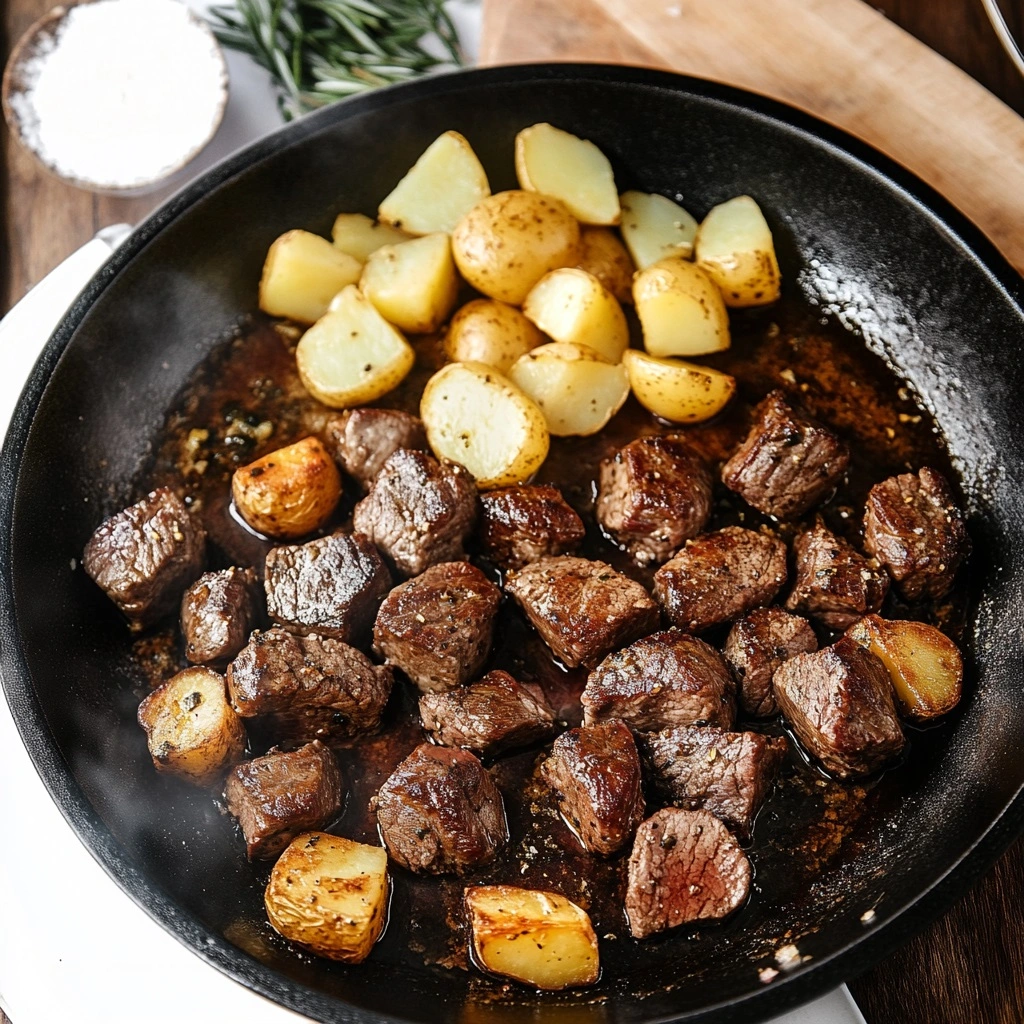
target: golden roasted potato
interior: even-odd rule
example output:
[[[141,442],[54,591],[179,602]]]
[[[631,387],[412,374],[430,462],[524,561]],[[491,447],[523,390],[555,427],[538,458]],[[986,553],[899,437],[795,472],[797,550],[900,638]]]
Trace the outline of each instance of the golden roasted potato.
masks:
[[[368,957],[385,926],[388,904],[387,854],[384,849],[321,832],[309,832],[297,836],[284,851],[273,867],[265,893],[265,906],[270,923],[282,936],[319,956],[348,963],[360,963]]]
[[[335,462],[317,438],[309,437],[270,453],[235,471],[232,477],[232,497],[237,511],[253,530],[266,536],[283,539],[297,538],[316,530],[326,522],[336,507],[342,493],[342,481]]]
[[[464,897],[470,921],[474,959],[484,969],[540,989],[555,990],[596,984],[600,973],[598,942],[588,914],[577,905],[559,894],[504,885],[487,885],[468,888]]]
[[[750,196],[739,196],[715,207],[709,212],[698,229],[695,244],[695,261],[720,288],[726,304],[732,307],[747,307],[771,303],[780,296],[781,276],[770,229],[757,203]]]
[[[610,225],[619,223],[620,206],[611,165],[607,158],[595,144],[546,123],[538,123],[520,131],[515,139],[515,166],[520,187],[560,199],[578,220],[586,224]]]
[[[674,256],[688,258],[692,255],[698,226],[696,219],[678,204],[662,195],[631,191],[623,194],[620,198],[622,212],[621,229],[624,241],[637,268],[641,270],[662,259]]]
[[[645,349],[653,356],[691,356],[726,350],[731,342],[728,315],[720,290],[706,273],[692,263],[680,257],[670,257],[657,262],[637,273],[633,285],[634,301],[642,329]]]
[[[228,701],[225,678],[207,667],[191,667],[180,672],[148,695],[138,707],[138,723],[146,731],[148,747],[157,771],[173,774],[197,785],[209,785],[219,780],[229,768],[243,759],[246,742],[246,734],[241,720]]]
[[[632,258],[622,242],[612,229],[602,227],[586,227],[581,230],[580,255],[576,267],[593,275],[619,302],[632,304],[632,280],[635,269]]]
[[[543,275],[556,268],[574,266],[579,260],[580,238],[579,223],[560,200],[526,191],[512,190],[495,194],[481,201],[460,220],[452,235],[453,254],[460,273],[470,285],[489,297],[514,305],[520,305],[530,290]]]
[[[381,221],[414,235],[424,235],[440,232],[451,233],[459,221],[481,200],[490,195],[490,186],[484,169],[467,140],[459,132],[447,131],[436,139],[423,153],[394,189],[379,205],[378,214]]]
[[[624,365],[605,362],[591,349],[584,346],[566,343],[552,343],[537,348],[521,357],[512,368],[509,375],[511,380],[538,405],[544,414],[550,433],[555,436],[588,436],[603,428],[621,407],[629,394],[629,379]]]
[[[380,223],[363,214],[357,213],[340,213],[335,219],[332,230],[332,239],[335,247],[363,263],[382,246],[397,244],[408,240],[414,236],[390,225]]]
[[[847,632],[853,639],[876,655],[884,664],[890,676],[898,702],[907,718],[917,722],[925,722],[948,713],[959,701],[962,693],[963,661],[956,644],[935,627],[917,621],[884,619],[877,615],[869,615],[852,625]]]
[[[549,434],[544,415],[534,402],[510,381],[492,367],[479,363],[451,363],[439,370],[428,382],[422,395],[420,411],[430,445],[436,456],[463,464],[473,475],[480,490],[522,483],[534,474],[546,458],[549,447]]]
[[[362,262],[342,251],[320,236],[301,230],[293,230],[282,235],[273,242],[266,257],[259,286],[259,308],[269,315],[283,317],[302,323],[312,324],[325,313],[332,298],[345,287],[358,281],[362,271]]]
[[[545,342],[543,334],[516,308],[493,299],[482,298],[469,301],[457,311],[449,324],[444,343],[445,354],[452,362],[477,362],[492,366],[506,374],[519,357]]]
[[[415,353],[402,334],[380,314],[371,302],[353,285],[336,295],[327,313],[302,336],[296,349],[297,368],[303,384],[316,399],[333,408],[347,408],[368,403],[381,397],[401,383],[415,362]]]
[[[677,423],[694,423],[708,419],[720,411],[735,393],[736,385],[734,378],[717,370],[675,359],[655,357],[635,349],[628,349],[623,360],[634,396],[646,409],[665,420]]]

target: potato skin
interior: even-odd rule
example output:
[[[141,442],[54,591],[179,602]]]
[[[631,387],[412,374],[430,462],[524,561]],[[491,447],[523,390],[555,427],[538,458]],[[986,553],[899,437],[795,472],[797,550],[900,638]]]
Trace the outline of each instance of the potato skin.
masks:
[[[340,474],[334,461],[317,437],[309,437],[271,453],[235,471],[232,478],[232,495],[236,509],[248,525],[261,534],[275,538],[290,539],[301,537],[321,527],[333,512],[341,496],[342,484]]]
[[[544,343],[546,338],[517,308],[493,299],[481,298],[470,301],[460,308],[451,319],[444,342],[445,355],[453,362],[475,362],[489,365],[506,374],[519,357]]]
[[[729,402],[736,390],[735,378],[716,370],[676,359],[655,357],[635,349],[628,349],[623,359],[634,396],[646,409],[662,419],[676,423],[695,423],[708,419],[715,415]]]
[[[605,227],[584,227],[581,233],[580,256],[576,266],[594,276],[621,304],[633,304],[632,287],[633,275],[636,269],[629,252],[614,231]]]

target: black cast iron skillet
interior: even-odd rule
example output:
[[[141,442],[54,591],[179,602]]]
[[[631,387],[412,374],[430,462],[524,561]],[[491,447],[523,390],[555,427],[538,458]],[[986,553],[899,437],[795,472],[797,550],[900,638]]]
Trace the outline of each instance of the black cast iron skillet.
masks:
[[[152,215],[90,284],[47,345],[22,398],[5,443],[0,481],[3,682],[17,725],[51,794],[89,849],[133,899],[209,963],[261,993],[319,1020],[504,1021],[749,1021],[779,1012],[862,970],[933,918],[985,869],[1019,831],[1024,820],[1024,696],[1021,647],[1024,496],[1022,282],[983,237],[932,190],[857,141],[785,106],[723,86],[661,73],[610,67],[561,65],[477,71],[425,81],[348,101],[285,128],[209,172]],[[210,802],[148,771],[132,693],[119,684],[129,647],[123,624],[73,561],[102,517],[134,500],[133,484],[168,409],[192,370],[255,303],[255,286],[269,239],[297,224],[326,232],[337,209],[370,210],[428,142],[446,128],[461,130],[478,150],[497,188],[512,186],[510,153],[516,130],[544,119],[592,139],[614,159],[618,180],[636,188],[680,193],[698,214],[724,198],[749,191],[771,212],[788,289],[799,288],[864,335],[922,395],[945,434],[970,511],[975,595],[967,641],[975,681],[958,719],[926,757],[888,775],[872,794],[872,809],[813,884],[787,885],[783,872],[760,882],[754,902],[732,921],[693,940],[658,942],[595,1001],[579,995],[487,1000],[463,972],[376,961],[352,969],[295,956],[267,939],[249,916],[260,903],[252,874]],[[792,939],[809,960],[766,985],[756,975],[777,945]],[[405,928],[415,907],[394,908],[392,928]]]

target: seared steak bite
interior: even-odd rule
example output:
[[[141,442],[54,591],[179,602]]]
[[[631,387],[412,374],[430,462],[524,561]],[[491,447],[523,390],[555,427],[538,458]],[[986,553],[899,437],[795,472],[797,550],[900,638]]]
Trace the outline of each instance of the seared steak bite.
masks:
[[[629,861],[625,906],[632,936],[642,938],[693,921],[726,917],[745,901],[749,892],[751,871],[748,859],[726,827],[708,811],[665,808],[642,823],[637,831]]]
[[[301,635],[314,633],[361,646],[367,641],[379,606],[392,584],[390,573],[375,546],[364,535],[336,533],[304,544],[276,547],[267,554],[264,585],[270,617],[288,631]]]
[[[224,794],[229,812],[237,818],[246,841],[248,859],[274,859],[297,834],[326,827],[340,811],[342,804],[341,776],[333,752],[317,740],[290,753],[272,749],[264,756],[237,765],[228,776]]]
[[[255,571],[250,568],[232,567],[221,571],[205,573],[184,593],[181,604],[181,624],[187,659],[194,663],[207,663],[227,660],[235,656],[247,642],[250,633],[257,623],[259,612],[259,584]]]
[[[762,512],[782,520],[797,518],[826,498],[844,476],[850,461],[850,450],[828,429],[811,419],[797,414],[789,405],[781,391],[770,392],[755,410],[755,421],[747,438],[723,467],[722,479],[726,486],[739,494],[750,505]]]
[[[529,745],[550,736],[554,730],[554,714],[548,704],[519,683],[507,672],[496,670],[489,673],[476,683],[444,693],[425,693],[419,699],[419,711],[423,726],[437,742],[449,746],[469,748],[482,756],[489,757],[505,750]]]
[[[367,490],[388,458],[399,449],[422,450],[428,448],[423,422],[417,417],[399,410],[372,408],[356,408],[332,417],[325,425],[324,434],[327,447],[343,470]]]
[[[772,678],[777,668],[795,654],[815,652],[818,648],[817,638],[809,622],[805,619],[776,607],[756,609],[733,625],[725,642],[723,653],[739,686],[740,705],[747,714],[759,717],[775,715],[778,710],[772,686]]]
[[[831,629],[843,630],[865,615],[877,612],[881,607],[889,587],[889,577],[874,563],[863,557],[852,545],[834,534],[819,521],[814,527],[800,534],[794,542],[793,548],[796,561],[796,576],[792,590],[785,602],[785,608],[812,617]]]
[[[357,650],[337,640],[310,635],[302,638],[276,628],[256,634],[228,667],[227,676],[230,702],[240,717],[269,717],[268,727],[279,744],[292,744],[318,740],[346,739],[377,727],[392,687],[391,669],[374,665]]]
[[[570,556],[544,558],[508,576],[505,589],[516,601],[552,651],[569,668],[585,665],[592,668],[610,651],[652,631],[659,623],[658,607],[640,584],[617,572],[605,563]]]
[[[677,629],[652,634],[605,658],[589,676],[581,698],[586,726],[610,719],[620,719],[636,730],[652,730],[701,722],[728,727],[732,724],[735,713],[735,684],[721,655],[706,643]]]
[[[380,607],[374,629],[374,645],[389,664],[401,669],[422,692],[440,692],[460,686],[478,676],[490,652],[496,615],[501,599],[501,591],[480,570],[466,562],[451,562],[432,566],[420,575],[394,588]]]
[[[499,567],[516,569],[547,556],[573,552],[585,536],[585,527],[579,516],[566,502],[560,491],[553,487],[520,485],[492,490],[480,495],[480,517],[478,536],[483,554]]]
[[[908,473],[892,477],[874,486],[869,493],[864,522],[864,546],[887,570],[901,595],[909,601],[942,598],[949,592],[958,569],[970,551],[970,543],[963,516],[944,477],[926,466],[916,475]]]
[[[703,531],[711,513],[712,479],[704,460],[678,437],[651,436],[636,439],[601,464],[599,490],[595,509],[598,522],[641,565],[664,562],[686,541]]]
[[[671,623],[686,631],[697,633],[717,625],[729,622],[772,600],[786,581],[787,573],[785,544],[775,536],[732,526],[699,537],[686,543],[682,551],[658,570],[654,578],[654,592]]]
[[[639,758],[635,742],[629,728],[619,720],[568,730],[556,739],[551,754],[541,767],[542,776],[554,792],[563,816],[588,851],[603,854],[614,853],[626,844],[643,817],[644,809]]]
[[[183,501],[170,488],[162,487],[149,493],[144,499],[105,520],[92,534],[84,549],[83,564],[88,574],[127,617],[132,631],[138,631],[153,623],[177,607],[185,588],[199,576],[204,567],[206,536],[201,526],[192,520]]]
[[[465,558],[465,544],[473,529],[477,513],[477,493],[474,479],[465,468],[455,463],[440,462],[424,452],[400,448],[387,459],[375,479],[369,494],[358,503],[353,513],[353,528],[369,537],[393,562],[398,572],[405,576],[416,576],[432,565]]]
[[[787,749],[786,739],[765,736],[752,732],[730,732],[712,727],[681,726],[639,736],[640,748],[656,787],[670,803],[690,810],[705,809],[733,828],[744,840],[750,837],[754,819],[770,789]]]
[[[501,795],[489,773],[472,753],[459,749],[421,744],[396,769],[380,789],[373,803],[384,843],[393,859],[408,870],[435,874],[457,872],[489,862],[509,837]]]
[[[783,664],[775,673],[773,685],[779,707],[802,743],[829,771],[842,778],[850,778],[871,773],[902,752],[904,739],[896,714],[889,675],[881,661],[845,635],[833,645],[815,653],[798,655]]]

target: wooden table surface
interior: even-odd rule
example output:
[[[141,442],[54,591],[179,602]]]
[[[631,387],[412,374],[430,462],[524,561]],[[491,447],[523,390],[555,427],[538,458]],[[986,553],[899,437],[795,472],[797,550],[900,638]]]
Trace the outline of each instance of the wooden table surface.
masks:
[[[1019,908],[1024,899],[1024,839],[1013,846],[986,877],[937,922],[883,963],[849,984],[869,1024],[1021,1024],[1024,1020],[1024,929]],[[64,186],[40,172],[0,126],[0,197],[0,314],[54,266],[106,224],[137,221],[164,197],[159,193],[139,199],[123,200],[95,196]],[[1024,116],[1024,82],[1003,52],[983,13],[980,0],[873,0],[871,5],[958,65]],[[5,0],[0,17],[0,42],[5,56],[24,29],[52,5],[53,0]],[[1024,33],[1024,0],[1002,0],[1004,11],[1021,38]],[[0,1024],[9,1024],[1,1011]]]

